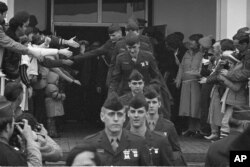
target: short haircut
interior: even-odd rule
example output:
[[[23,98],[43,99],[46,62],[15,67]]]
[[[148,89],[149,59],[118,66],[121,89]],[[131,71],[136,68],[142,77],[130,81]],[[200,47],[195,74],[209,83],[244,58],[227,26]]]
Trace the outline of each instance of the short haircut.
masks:
[[[0,118],[0,133],[6,129],[7,124],[8,124],[12,123],[13,119],[13,117],[9,117],[7,118]]]
[[[10,82],[6,84],[4,94],[5,98],[9,101],[13,102],[17,100],[17,99],[23,91],[23,88],[21,84],[16,82]]]
[[[129,81],[136,80],[137,81],[142,80],[145,78],[143,76],[138,70],[134,69],[131,73],[129,77]]]
[[[3,13],[8,11],[8,7],[7,6],[4,2],[0,2],[0,13],[3,14]]]
[[[137,94],[131,99],[129,103],[129,107],[131,107],[135,109],[138,109],[142,107],[145,107],[146,111],[148,110],[148,104],[146,100],[145,99],[144,95],[140,93],[138,94]]]
[[[194,34],[190,36],[189,35],[189,40],[194,41],[198,44],[199,44],[199,39],[203,37],[203,35],[201,34]]]
[[[73,163],[77,155],[79,155],[81,153],[88,151],[88,152],[92,152],[94,154],[94,158],[93,161],[94,161],[96,166],[100,166],[101,164],[101,162],[99,156],[97,154],[95,146],[93,146],[87,143],[82,144],[84,145],[77,146],[72,149],[68,155],[66,162],[66,166],[72,166]]]
[[[131,31],[131,32],[128,33],[125,38],[126,45],[131,46],[135,45],[135,44],[140,42],[139,36],[135,34],[135,33]]]

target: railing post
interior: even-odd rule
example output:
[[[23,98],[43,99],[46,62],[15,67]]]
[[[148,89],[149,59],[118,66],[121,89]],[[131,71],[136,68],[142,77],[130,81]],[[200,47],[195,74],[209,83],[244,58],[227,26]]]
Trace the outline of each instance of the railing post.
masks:
[[[2,95],[4,95],[5,83],[5,74],[2,73],[1,68],[0,70],[0,74],[1,82],[0,95],[4,96]]]

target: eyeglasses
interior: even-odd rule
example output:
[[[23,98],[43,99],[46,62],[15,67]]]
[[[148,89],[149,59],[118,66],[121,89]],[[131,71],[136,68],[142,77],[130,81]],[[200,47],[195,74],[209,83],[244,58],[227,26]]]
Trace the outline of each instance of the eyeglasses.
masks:
[[[137,85],[142,85],[143,83],[143,81],[140,81],[136,82],[138,81],[134,81],[130,83],[135,86],[135,85],[139,84]]]

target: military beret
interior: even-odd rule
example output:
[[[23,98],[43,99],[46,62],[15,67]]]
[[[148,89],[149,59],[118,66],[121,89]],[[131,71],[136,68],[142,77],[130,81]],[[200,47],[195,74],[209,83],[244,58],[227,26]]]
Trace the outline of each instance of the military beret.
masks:
[[[119,110],[123,109],[124,106],[123,106],[121,101],[118,96],[115,92],[111,92],[108,96],[103,105],[104,108],[115,111],[119,111]]]
[[[135,109],[142,108],[140,107],[145,107],[146,109],[148,108],[148,104],[146,100],[145,99],[144,95],[141,93],[136,94],[132,99],[131,99],[129,103],[129,107],[133,107]]]
[[[130,46],[132,46],[137,43],[139,43],[139,36],[137,35],[133,32],[130,32],[126,35],[125,40],[126,44]]]
[[[108,28],[108,33],[111,34],[117,31],[121,30],[121,26],[120,28],[119,24],[115,23],[112,23]]]
[[[8,99],[7,101],[5,97],[0,95],[0,118],[9,118],[13,117],[14,114],[11,108],[11,102],[8,101]]]
[[[129,81],[133,80],[140,81],[138,80],[143,80],[143,76],[138,70],[134,69],[131,73],[129,77]]]
[[[235,106],[234,108],[234,112],[232,114],[232,118],[235,118],[233,119],[244,121],[244,120],[249,121],[250,121],[250,107],[246,106]]]
[[[126,31],[135,31],[139,30],[139,26],[137,20],[134,18],[130,18],[128,21],[128,23],[126,27],[125,26]]]
[[[159,95],[156,91],[152,86],[150,86],[146,88],[145,91],[144,96],[148,99],[153,99],[159,97]]]

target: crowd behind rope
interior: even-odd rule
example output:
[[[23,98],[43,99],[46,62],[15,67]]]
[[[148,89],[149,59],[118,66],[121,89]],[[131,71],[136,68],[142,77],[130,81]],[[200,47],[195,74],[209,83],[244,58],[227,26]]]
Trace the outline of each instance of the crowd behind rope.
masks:
[[[75,67],[82,67],[80,73],[90,66],[88,62],[91,57],[98,60],[96,79],[96,90],[101,98],[100,120],[104,125],[104,130],[83,139],[81,144],[72,149],[66,161],[67,166],[103,165],[128,166],[187,166],[178,140],[179,134],[191,138],[204,138],[212,141],[206,157],[205,166],[229,166],[229,154],[230,150],[250,149],[246,142],[249,137],[250,112],[249,103],[248,78],[250,77],[249,46],[250,31],[248,27],[240,28],[232,38],[215,41],[211,35],[195,34],[189,36],[187,42],[183,42],[185,36],[180,32],[175,32],[163,38],[161,34],[143,26],[140,19],[129,17],[124,37],[121,28],[118,24],[114,23],[108,27],[109,40],[100,46],[99,42],[94,42],[90,48],[87,40],[76,41],[75,37],[68,40],[50,34],[42,33],[36,26],[38,22],[35,16],[25,11],[17,12],[9,21],[8,27],[5,26],[4,18],[8,9],[5,3],[0,2],[0,57],[1,69],[6,78],[4,96],[0,96],[0,166],[41,166],[47,162],[56,162],[62,159],[62,148],[52,139],[60,136],[62,120],[64,113],[64,101],[67,95],[64,91],[65,84],[73,86],[83,87],[82,98],[87,101],[88,93],[88,78],[76,80]],[[77,54],[70,51],[68,47],[79,49]]]

